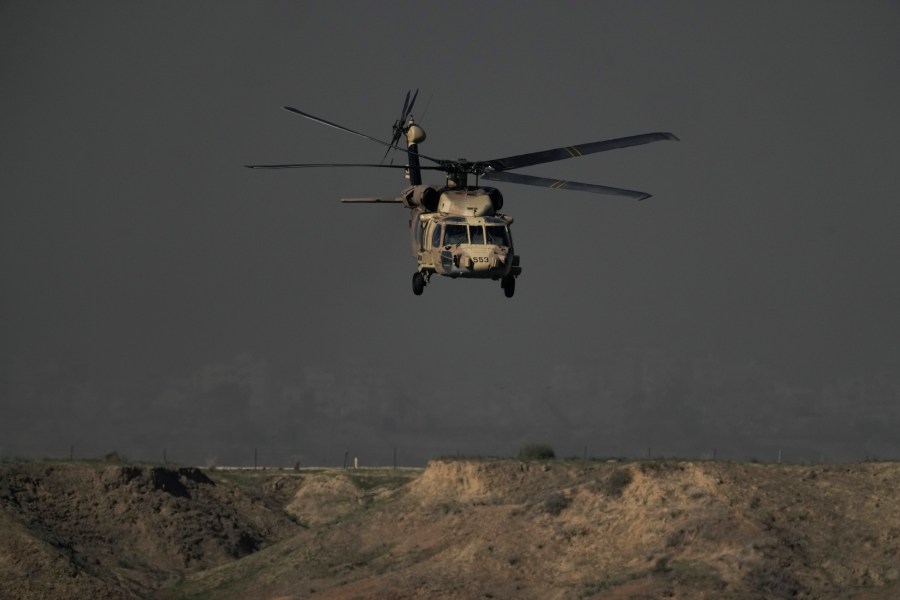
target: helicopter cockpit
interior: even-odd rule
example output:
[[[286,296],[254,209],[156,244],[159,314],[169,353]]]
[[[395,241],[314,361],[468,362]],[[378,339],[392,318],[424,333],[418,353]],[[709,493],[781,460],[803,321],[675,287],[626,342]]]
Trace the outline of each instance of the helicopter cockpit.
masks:
[[[464,244],[473,245],[485,245],[506,248],[511,247],[511,238],[507,223],[503,219],[490,217],[480,218],[448,217],[436,223],[432,232],[432,247],[453,246]]]
[[[514,271],[514,277],[522,271],[514,257],[508,219],[491,216],[479,217],[445,216],[429,219],[428,226],[427,243],[418,254],[421,268],[424,272],[430,272],[451,277],[501,279],[508,276]]]

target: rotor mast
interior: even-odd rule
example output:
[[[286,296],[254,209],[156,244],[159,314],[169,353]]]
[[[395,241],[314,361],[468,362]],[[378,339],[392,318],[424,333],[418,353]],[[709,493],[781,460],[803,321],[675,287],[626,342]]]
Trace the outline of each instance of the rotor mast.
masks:
[[[408,177],[411,184],[415,186],[422,184],[421,170],[419,161],[418,148],[418,144],[425,140],[426,136],[425,132],[420,126],[416,125],[411,115],[404,131],[407,139],[408,160],[409,164],[408,169]]]

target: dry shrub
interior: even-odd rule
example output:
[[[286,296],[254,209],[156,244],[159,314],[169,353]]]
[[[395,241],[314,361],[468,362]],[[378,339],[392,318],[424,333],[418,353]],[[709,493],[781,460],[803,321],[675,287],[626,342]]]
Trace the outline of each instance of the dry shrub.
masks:
[[[778,598],[787,599],[799,597],[805,589],[790,572],[785,569],[771,566],[763,566],[752,571],[747,575],[746,582],[754,592],[763,594],[768,598]]]
[[[542,504],[542,507],[545,512],[553,516],[557,516],[570,505],[570,499],[562,493],[558,492],[554,492],[545,498]]]
[[[547,460],[555,458],[555,452],[551,446],[544,444],[529,444],[522,447],[519,452],[519,458],[525,460]]]
[[[621,496],[624,491],[632,481],[633,477],[631,471],[626,467],[616,468],[603,482],[602,490],[608,497],[617,498]]]

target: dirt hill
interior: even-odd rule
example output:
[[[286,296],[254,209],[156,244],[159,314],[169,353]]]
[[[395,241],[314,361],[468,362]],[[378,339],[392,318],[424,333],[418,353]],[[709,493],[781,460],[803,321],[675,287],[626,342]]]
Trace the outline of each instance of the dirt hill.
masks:
[[[4,463],[0,469],[0,598],[296,599],[448,598],[819,598],[884,600],[900,597],[900,465],[892,463],[810,466],[668,461],[590,462],[455,461],[434,461],[424,470],[359,470],[214,472],[191,469],[74,463]]]

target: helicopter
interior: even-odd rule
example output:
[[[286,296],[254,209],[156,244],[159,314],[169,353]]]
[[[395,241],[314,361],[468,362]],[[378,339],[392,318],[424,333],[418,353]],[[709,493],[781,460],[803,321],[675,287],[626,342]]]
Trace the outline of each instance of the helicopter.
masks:
[[[427,137],[411,113],[419,92],[410,90],[406,95],[400,117],[394,122],[391,141],[385,141],[348,128],[289,106],[282,108],[307,119],[388,147],[380,164],[342,163],[310,163],[246,165],[250,169],[275,169],[329,167],[361,167],[402,169],[410,185],[394,198],[342,198],[344,203],[397,203],[410,210],[411,249],[419,266],[411,279],[414,295],[421,295],[435,274],[455,278],[488,279],[499,282],[506,298],[514,297],[517,278],[523,273],[519,255],[515,252],[510,229],[514,218],[501,212],[504,197],[498,188],[480,185],[480,180],[494,181],[626,197],[640,201],[651,196],[647,192],[508,172],[514,169],[583,156],[589,154],[667,140],[679,141],[671,132],[656,132],[562,147],[488,160],[472,161],[462,158],[450,160],[431,157],[419,151],[419,146]],[[422,172],[429,170],[445,172],[445,185],[427,185],[422,183]],[[406,152],[407,165],[383,164],[390,151]],[[406,148],[399,148],[400,137],[405,138]],[[421,165],[420,158],[434,164]]]

